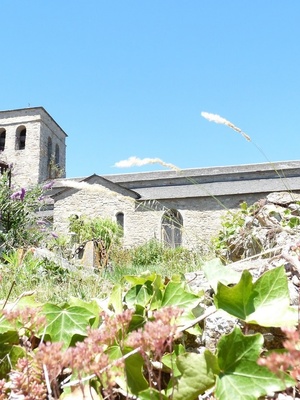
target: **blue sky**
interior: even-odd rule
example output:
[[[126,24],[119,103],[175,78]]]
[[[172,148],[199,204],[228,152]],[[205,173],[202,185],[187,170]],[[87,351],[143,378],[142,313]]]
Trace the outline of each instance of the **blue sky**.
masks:
[[[144,158],[159,158],[180,168],[190,168],[299,159],[300,73],[300,0],[154,0],[148,1],[114,0],[2,0],[0,4],[1,22],[0,110],[43,106],[67,133],[67,177],[163,169],[160,165],[121,169],[114,167],[115,163],[133,156]],[[226,126],[216,124],[201,117],[201,111],[218,114],[238,126],[251,137],[252,143]]]

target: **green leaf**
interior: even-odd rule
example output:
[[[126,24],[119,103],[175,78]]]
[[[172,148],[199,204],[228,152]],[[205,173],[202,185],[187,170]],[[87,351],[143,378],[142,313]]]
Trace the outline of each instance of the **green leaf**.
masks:
[[[271,270],[262,275],[253,285],[252,281],[252,277],[249,271],[243,271],[242,277],[238,284],[232,287],[228,287],[219,282],[218,291],[214,298],[216,306],[237,317],[249,323],[257,324],[268,327],[295,326],[298,322],[298,315],[297,308],[290,305],[288,285],[286,275],[283,267],[279,267]]]
[[[187,291],[184,287],[184,283],[179,283],[170,281],[167,285],[164,293],[161,306],[163,307],[172,306],[176,306],[180,308],[188,309],[192,309],[196,307],[200,302],[200,298],[196,295]]]
[[[111,295],[110,294],[109,304],[111,304],[114,310],[117,314],[121,314],[123,311],[123,303],[122,299],[123,293],[123,289],[121,285],[119,284],[113,287]]]
[[[0,347],[5,344],[18,344],[19,342],[19,336],[17,332],[18,331],[13,330],[12,331],[8,331],[0,334]]]
[[[15,329],[13,325],[8,321],[7,320],[3,315],[0,319],[0,333],[5,333],[11,331],[15,331]]]
[[[115,379],[117,384],[126,392],[129,391],[130,394],[138,394],[138,392],[144,390],[149,387],[149,385],[143,374],[144,365],[144,361],[142,356],[138,353],[132,355],[125,359],[125,375],[117,374]],[[111,360],[117,360],[122,358],[123,354],[119,346],[110,346],[107,352]],[[131,348],[125,348],[124,354],[126,354],[132,350]]]
[[[254,305],[251,296],[253,290],[252,277],[248,270],[244,271],[238,284],[232,287],[228,287],[219,282],[218,286],[217,293],[214,297],[215,304],[217,308],[221,308],[230,314],[235,316],[246,321],[247,315],[251,314],[254,310]]]
[[[127,381],[127,384],[131,392],[136,395],[141,391],[142,391],[149,387],[149,385],[143,374],[144,365],[144,361],[142,356],[138,353],[132,355],[125,359],[125,369]],[[127,351],[125,352],[129,352],[128,348]]]
[[[92,313],[95,318],[94,323],[93,321],[92,327],[95,328],[99,327],[100,321],[100,315],[101,309],[99,305],[96,300],[86,301],[83,300],[79,298],[73,297],[71,297],[69,301],[69,306],[73,306],[80,307],[84,308]]]
[[[189,353],[184,353],[177,358],[177,366],[182,375],[178,381],[178,385],[175,387],[173,400],[194,400],[201,394],[215,385],[215,375],[219,373],[219,370],[216,357],[207,349],[203,354]]]
[[[288,387],[292,386],[296,383],[286,374],[281,379],[269,371],[266,367],[262,367],[257,364],[258,358],[262,350],[263,338],[262,334],[249,335],[245,337],[237,326],[231,334],[222,336],[218,344],[218,353],[217,353],[220,372],[216,382],[216,397],[220,400],[255,400],[261,396],[266,395],[270,395],[274,392],[284,390]]]
[[[163,356],[161,360],[165,367],[172,371],[172,376],[176,378],[176,377],[180,377],[181,373],[177,366],[176,359],[180,354],[184,354],[185,350],[183,345],[179,344],[174,346],[174,350],[172,353],[168,353]]]
[[[138,399],[141,400],[168,400],[169,398],[160,392],[152,388],[148,388],[148,389],[143,391],[139,393]],[[182,398],[181,400],[183,400]]]
[[[132,318],[129,325],[128,331],[130,332],[134,330],[136,330],[142,327],[145,323],[145,317],[139,314],[135,314],[137,313],[133,314]]]
[[[22,358],[26,356],[26,352],[24,348],[18,345],[1,345],[0,348],[0,379],[4,379],[7,378],[7,374],[11,371],[11,368],[14,368],[19,358]]]
[[[196,309],[190,310],[186,310],[178,319],[178,325],[183,326],[187,325],[187,324],[191,323],[204,312],[204,308],[203,310],[199,305]],[[186,329],[186,332],[190,333],[192,335],[200,335],[202,334],[202,330],[199,325],[200,324],[195,324],[190,328]],[[198,307],[199,309],[200,307],[201,311],[199,314],[198,309]],[[196,310],[197,312],[194,311]]]
[[[209,261],[205,263],[202,267],[202,269],[209,283],[213,289],[216,294],[217,290],[218,282],[223,283],[225,285],[238,283],[241,277],[241,273],[234,270],[228,266],[224,265],[218,257],[214,259]]]
[[[78,335],[83,337],[87,335],[87,328],[94,321],[95,317],[90,311],[82,307],[73,306],[64,308],[48,303],[42,307],[42,313],[46,316],[47,324],[45,334],[50,336],[51,340],[54,342],[62,342],[64,347],[67,348],[70,344],[73,336]]]
[[[157,276],[155,273],[150,273],[149,271],[145,271],[145,272],[139,275],[127,275],[123,276],[123,279],[132,285],[136,286],[137,285],[142,285],[148,281],[153,282],[156,280]]]
[[[130,308],[135,306],[136,305],[140,305],[144,307],[149,303],[153,295],[153,288],[150,281],[148,281],[141,285],[140,284],[133,287],[128,291],[125,297],[125,301],[128,307]]]

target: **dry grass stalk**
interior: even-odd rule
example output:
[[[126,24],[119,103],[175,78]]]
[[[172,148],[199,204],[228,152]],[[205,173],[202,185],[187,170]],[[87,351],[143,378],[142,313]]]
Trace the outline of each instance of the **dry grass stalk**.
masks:
[[[201,112],[202,117],[203,117],[209,121],[225,125],[229,127],[242,135],[247,141],[251,141],[251,138],[244,132],[239,128],[229,121],[222,117],[216,114],[209,113],[205,112]]]

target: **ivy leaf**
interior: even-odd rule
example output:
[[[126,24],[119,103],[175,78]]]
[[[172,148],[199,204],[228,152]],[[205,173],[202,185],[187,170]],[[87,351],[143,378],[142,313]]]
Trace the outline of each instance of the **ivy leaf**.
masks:
[[[142,357],[139,353],[131,354],[131,355],[125,359],[125,375],[121,374],[116,374],[115,378],[116,382],[124,391],[128,391],[132,394],[136,395],[141,391],[148,389],[149,385],[143,374],[144,368],[144,361]],[[123,354],[119,346],[109,346],[108,353],[111,360],[117,360],[122,358],[124,354],[126,354],[131,351],[131,348],[126,347]]]
[[[161,277],[160,276],[155,274],[156,273],[150,273],[150,271],[144,271],[146,272],[139,274],[141,275],[125,275],[124,274],[123,279],[132,285],[142,285],[148,281],[153,282],[155,282],[158,277],[160,281],[161,279]]]
[[[109,305],[110,303],[116,313],[121,314],[123,311],[123,301],[122,303],[123,290],[122,286],[119,284],[113,287],[109,300]]]
[[[222,336],[218,344],[218,362],[220,370],[216,383],[216,397],[221,400],[255,400],[261,396],[271,394],[274,392],[284,390],[288,387],[292,386],[296,383],[286,374],[280,378],[269,371],[266,367],[262,367],[257,364],[257,360],[261,352],[264,339],[261,334],[247,335],[243,335],[239,328],[236,327],[231,334]]]
[[[83,307],[84,308],[92,313],[95,318],[94,323],[93,321],[92,327],[95,328],[99,327],[100,321],[100,315],[101,309],[99,305],[95,299],[90,301],[85,301],[81,299],[75,297],[71,297],[68,302],[69,302],[69,306]]]
[[[8,331],[4,333],[0,333],[0,348],[2,345],[9,344],[18,344],[20,339],[18,334],[17,331],[13,330],[12,331]]]
[[[214,297],[215,304],[217,308],[221,308],[230,314],[235,316],[243,320],[246,320],[247,316],[254,311],[253,297],[251,300],[251,295],[253,291],[252,277],[248,270],[243,271],[240,281],[236,285],[232,287],[228,287],[219,282],[218,287],[217,293]]]
[[[17,343],[19,342],[19,338],[18,333],[16,329],[5,317],[1,317],[0,320],[0,345],[10,343],[10,344]]]
[[[289,326],[296,326],[298,323],[298,308],[290,306],[290,301],[288,283],[284,267],[282,266],[269,271],[262,275],[254,284],[254,292],[258,294],[254,298],[255,311],[247,317],[247,322],[251,323],[255,322],[263,326],[272,326],[276,327]]]
[[[130,390],[133,394],[137,394],[141,391],[149,387],[149,385],[143,374],[144,362],[142,357],[138,352],[125,359],[125,370],[126,374],[127,384]]]
[[[298,322],[298,315],[296,307],[290,306],[289,293],[287,279],[285,274],[284,267],[279,267],[271,270],[262,275],[254,284],[252,281],[252,277],[248,270],[244,271],[238,284],[232,287],[228,287],[219,282],[218,287],[218,291],[214,298],[216,306],[237,317],[249,323],[257,324],[268,327],[295,326]]]
[[[87,336],[87,327],[94,321],[95,317],[90,311],[83,307],[71,306],[64,308],[58,306],[47,302],[42,308],[42,312],[46,317],[47,321],[47,325],[45,330],[45,334],[50,336],[51,340],[54,342],[63,342],[64,348],[67,348],[70,344],[72,339],[75,335],[83,337]]]
[[[149,388],[139,393],[138,399],[141,400],[168,400],[169,398],[160,392],[152,388]]]
[[[150,281],[148,281],[143,284],[139,284],[131,288],[127,293],[125,297],[125,301],[128,307],[130,308],[135,306],[136,305],[140,305],[144,307],[149,303],[153,295],[153,288]]]
[[[185,353],[177,357],[177,367],[182,375],[178,381],[178,385],[175,387],[173,400],[193,400],[210,388],[214,386],[215,382],[215,375],[219,373],[219,370],[216,357],[207,349],[203,354],[191,353]]]
[[[196,307],[200,302],[200,298],[196,295],[187,291],[184,287],[184,284],[170,281],[167,285],[165,291],[163,295],[161,307],[165,307],[170,306],[175,306],[181,308],[188,309],[192,309]]]
[[[213,289],[216,294],[217,290],[218,282],[224,283],[222,284],[226,285],[231,284],[236,284],[240,279],[241,275],[242,274],[223,264],[219,258],[215,258],[205,263],[202,267],[202,269],[209,283]]]
[[[163,356],[161,361],[167,369],[172,371],[172,376],[176,378],[177,377],[181,375],[176,363],[176,359],[180,354],[184,354],[185,350],[182,344],[174,345],[174,349],[172,353],[168,353]]]
[[[6,345],[1,345],[0,350],[0,357],[1,361],[0,366],[0,379],[5,379],[7,378],[7,374],[11,371],[12,368],[14,368],[20,358],[22,358],[26,356],[26,352],[24,348],[18,345],[13,345],[13,346],[5,344]]]

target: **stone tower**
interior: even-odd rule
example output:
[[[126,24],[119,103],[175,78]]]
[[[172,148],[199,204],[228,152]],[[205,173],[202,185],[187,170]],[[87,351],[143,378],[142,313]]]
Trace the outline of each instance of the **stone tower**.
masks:
[[[66,146],[65,142],[67,135],[42,106],[33,108],[28,108],[4,111],[0,111],[0,162],[5,164],[12,165],[12,183],[18,186],[24,187],[34,185],[58,177],[65,177],[66,155]]]

